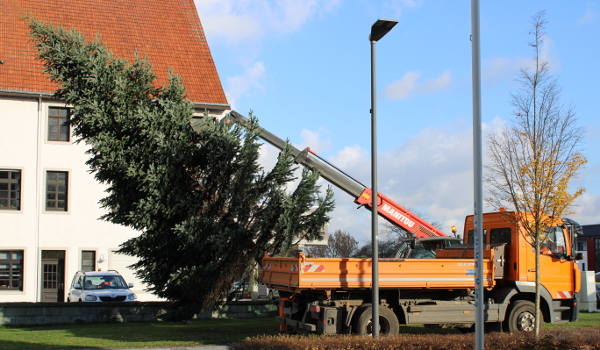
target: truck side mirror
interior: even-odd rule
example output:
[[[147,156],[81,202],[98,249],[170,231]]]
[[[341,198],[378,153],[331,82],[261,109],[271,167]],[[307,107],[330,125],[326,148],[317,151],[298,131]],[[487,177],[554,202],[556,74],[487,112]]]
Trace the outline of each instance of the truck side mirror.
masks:
[[[575,260],[583,260],[584,256],[584,254],[580,252],[577,252],[575,256],[569,255],[566,256],[568,260],[572,261]]]

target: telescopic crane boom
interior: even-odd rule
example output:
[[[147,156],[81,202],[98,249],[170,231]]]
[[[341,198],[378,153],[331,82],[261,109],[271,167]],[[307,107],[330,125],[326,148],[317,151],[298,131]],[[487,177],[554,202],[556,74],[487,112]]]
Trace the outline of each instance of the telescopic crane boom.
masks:
[[[369,209],[372,209],[372,190],[316,154],[308,148],[301,151],[291,145],[291,151],[296,163],[309,168],[314,168],[318,170],[323,178],[350,195],[354,198],[356,203]],[[441,236],[449,236],[398,204],[386,196],[378,192],[378,214],[390,222],[413,234],[419,238]],[[285,141],[261,127],[259,136],[264,140],[282,151],[286,144]],[[235,111],[231,111],[224,118],[230,122],[234,122],[244,126],[248,124],[248,119]]]

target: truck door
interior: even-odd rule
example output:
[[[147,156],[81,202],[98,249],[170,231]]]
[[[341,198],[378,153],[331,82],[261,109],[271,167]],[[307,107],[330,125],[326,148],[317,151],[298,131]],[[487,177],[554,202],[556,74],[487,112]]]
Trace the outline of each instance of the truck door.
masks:
[[[563,227],[554,226],[549,228],[545,234],[545,238],[541,241],[540,260],[540,280],[542,284],[550,293],[553,299],[572,299],[574,295],[574,289],[575,283],[573,273],[573,261],[567,259],[568,245]]]

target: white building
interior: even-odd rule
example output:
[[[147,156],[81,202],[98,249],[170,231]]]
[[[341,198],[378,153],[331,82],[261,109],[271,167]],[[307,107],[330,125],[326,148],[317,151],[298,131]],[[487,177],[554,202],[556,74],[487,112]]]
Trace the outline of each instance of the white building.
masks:
[[[51,97],[56,88],[42,72],[42,63],[36,60],[23,14],[29,13],[35,18],[78,30],[89,39],[100,33],[103,42],[117,55],[129,59],[137,52],[148,56],[158,77],[158,85],[165,82],[169,66],[182,77],[190,100],[194,102],[199,116],[206,110],[213,114],[221,114],[229,108],[194,5],[193,0],[164,1],[160,0],[133,0],[107,3],[99,0],[74,1],[64,0],[0,0],[0,155],[0,302],[64,301],[73,275],[79,270],[116,269],[129,281],[137,285],[133,288],[140,300],[154,300],[126,267],[136,260],[116,253],[120,244],[139,233],[98,219],[104,213],[97,202],[105,196],[104,187],[96,182],[85,163],[88,158],[86,144],[74,144],[70,130],[61,124],[68,118],[69,110],[62,102]]]

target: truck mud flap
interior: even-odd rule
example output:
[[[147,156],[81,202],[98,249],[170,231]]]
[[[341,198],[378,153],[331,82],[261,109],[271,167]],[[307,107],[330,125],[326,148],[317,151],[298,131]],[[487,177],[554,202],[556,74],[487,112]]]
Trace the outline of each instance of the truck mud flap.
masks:
[[[293,328],[308,330],[309,331],[314,332],[317,330],[317,326],[313,324],[306,323],[299,321],[293,320],[288,318],[277,316],[279,317],[276,317],[277,322],[281,324],[284,324]]]

